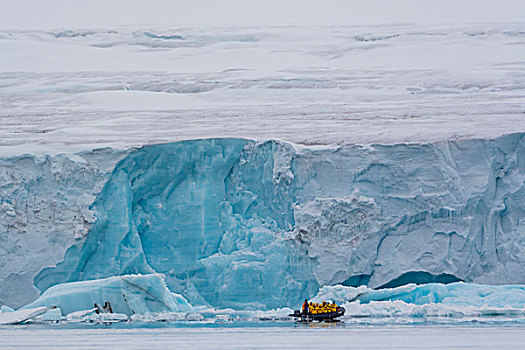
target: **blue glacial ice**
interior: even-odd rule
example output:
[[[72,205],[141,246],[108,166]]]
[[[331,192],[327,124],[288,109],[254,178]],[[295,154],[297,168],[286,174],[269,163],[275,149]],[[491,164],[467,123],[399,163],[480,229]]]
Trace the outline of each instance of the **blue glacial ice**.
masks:
[[[72,201],[85,211],[89,233],[64,242],[70,246],[61,263],[49,263],[34,279],[35,286],[42,292],[57,284],[133,274],[162,273],[170,291],[184,296],[191,304],[233,308],[269,309],[298,304],[303,297],[314,297],[322,286],[333,285],[380,287],[394,283],[459,281],[490,284],[525,284],[525,220],[525,160],[524,134],[513,134],[491,140],[450,141],[431,144],[407,144],[333,147],[299,147],[279,141],[258,142],[241,139],[208,139],[149,146],[111,157],[121,159],[108,176],[104,186],[89,193],[97,198],[91,206],[78,201],[81,191],[73,193],[61,188],[60,197],[51,199],[65,207]],[[4,186],[4,205],[14,212],[19,210],[15,192]],[[18,235],[16,229],[31,229],[31,223],[0,226],[10,237]],[[83,180],[73,169],[71,186],[76,189]],[[10,278],[25,285],[28,276],[12,273]],[[91,159],[86,165],[67,168],[90,170]],[[0,293],[1,301],[7,304],[11,295]],[[96,184],[105,176],[99,171]],[[18,188],[28,187],[21,179]]]
[[[108,149],[100,149],[77,154],[46,156],[23,155],[7,158],[0,158],[0,302],[18,308],[36,299],[40,292],[33,284],[34,276],[45,266],[51,266],[63,260],[65,250],[79,240],[83,240],[95,218],[94,212],[89,208],[109,177],[116,163],[127,153]]]
[[[4,313],[16,311],[14,309],[6,305],[2,305],[0,308],[0,313]]]
[[[289,234],[293,227],[292,201],[288,193],[290,170],[280,173],[274,165],[273,150],[281,145],[270,143],[259,145],[242,139],[220,139],[186,142],[146,147],[131,154],[118,164],[94,205],[97,216],[97,220],[83,244],[71,248],[67,253],[64,261],[55,268],[44,270],[36,279],[36,285],[44,290],[57,283],[107,277],[112,275],[163,272],[169,288],[174,292],[184,294],[192,303],[235,308],[251,307],[258,309],[283,305],[283,298],[296,301],[304,294],[314,294],[318,289],[305,248],[296,244]]]
[[[41,291],[59,283],[138,273],[163,273],[171,291],[184,295],[191,303],[223,307],[265,309],[298,303],[302,296],[314,296],[320,286],[347,282],[356,276],[363,276],[370,287],[377,287],[412,271],[423,271],[434,275],[445,273],[465,281],[497,283],[523,283],[524,247],[523,225],[525,164],[523,135],[517,134],[496,139],[419,145],[357,146],[334,149],[296,149],[289,144],[273,141],[259,143],[241,139],[198,140],[145,147],[132,152],[119,163],[93,205],[97,219],[85,240],[69,249],[63,262],[40,273],[34,281]]]
[[[473,321],[475,322],[487,320],[498,322],[503,320],[514,322],[525,317],[525,285],[484,285],[460,282],[445,285],[436,283],[421,285],[411,284],[394,288],[390,288],[375,290],[365,286],[355,287],[348,287],[339,285],[322,287],[319,292],[312,300],[316,302],[324,300],[334,301],[346,308],[346,321],[359,323],[359,319],[380,318],[378,319],[395,318],[390,322],[410,322],[415,318],[432,319],[447,323],[453,320]]]
[[[51,287],[35,301],[23,308],[28,309],[44,306],[50,308],[54,306],[58,307],[64,315],[83,310],[93,309],[96,302],[101,305],[108,301],[111,305],[113,312],[127,315],[166,312],[188,312],[192,310],[192,306],[181,296],[169,291],[162,277],[156,273],[148,275],[128,275],[111,277],[104,279],[65,283]]]
[[[506,308],[525,309],[525,285],[485,285],[460,282],[456,283],[446,284],[431,283],[422,285],[410,284],[394,288],[378,289],[372,289],[365,286],[355,287],[348,287],[339,285],[322,287],[319,292],[312,300],[316,302],[324,300],[331,300],[340,304],[357,301],[363,304],[386,301],[401,301],[408,304],[421,305],[435,303],[450,305],[498,308]]]
[[[31,310],[40,307],[51,308],[47,313],[39,317],[39,321],[67,321],[74,322],[83,321],[94,322],[130,320],[141,322],[170,321],[200,321],[205,320],[219,322],[237,320],[284,320],[292,310],[285,308],[264,311],[258,310],[242,310],[211,308],[204,306],[192,306],[182,296],[169,291],[161,275],[127,275],[98,280],[65,283],[54,286],[47,290],[39,299],[23,308]],[[365,286],[355,287],[348,287],[340,285],[322,287],[312,301],[316,302],[333,301],[345,307],[347,321],[360,323],[362,318],[395,318],[394,322],[406,322],[407,319],[437,317],[455,320],[481,320],[487,317],[499,317],[504,316],[513,318],[525,316],[525,285],[484,285],[460,282],[448,284],[431,283],[422,285],[410,284],[395,288],[373,289]],[[94,315],[93,303],[101,305],[106,301],[110,302],[116,315]]]

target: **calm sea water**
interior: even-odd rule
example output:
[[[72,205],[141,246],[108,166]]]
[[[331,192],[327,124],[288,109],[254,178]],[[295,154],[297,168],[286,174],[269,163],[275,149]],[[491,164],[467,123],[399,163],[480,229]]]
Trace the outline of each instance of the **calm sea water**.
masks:
[[[287,322],[251,322],[215,323],[206,324],[198,323],[169,323],[155,322],[144,324],[129,323],[109,324],[72,324],[4,326],[0,328],[0,349],[194,349],[367,349],[525,349],[525,324],[519,321],[515,322],[489,323],[433,324],[426,323],[405,325],[373,324],[351,324],[347,323],[329,324],[322,323],[302,324]]]

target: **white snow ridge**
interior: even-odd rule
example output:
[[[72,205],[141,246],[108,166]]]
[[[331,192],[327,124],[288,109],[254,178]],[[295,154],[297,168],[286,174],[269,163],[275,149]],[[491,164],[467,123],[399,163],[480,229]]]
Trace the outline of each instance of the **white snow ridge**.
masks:
[[[525,25],[521,23],[444,25],[405,25],[231,28],[133,28],[34,30],[0,30],[0,119],[0,155],[71,153],[99,147],[126,148],[156,143],[208,137],[242,137],[262,140],[276,138],[302,145],[328,145],[413,142],[433,142],[453,139],[490,138],[513,132],[525,131],[524,113],[525,109],[523,76],[525,51],[523,40]]]

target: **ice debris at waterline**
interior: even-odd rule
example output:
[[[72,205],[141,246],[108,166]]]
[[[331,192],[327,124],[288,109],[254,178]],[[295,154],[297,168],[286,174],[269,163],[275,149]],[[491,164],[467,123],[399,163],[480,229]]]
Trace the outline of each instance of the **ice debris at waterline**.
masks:
[[[347,287],[339,285],[333,286],[325,286],[321,288],[316,296],[312,300],[316,302],[323,300],[331,300],[341,304],[347,302],[358,301],[362,303],[368,303],[374,301],[392,301],[399,300],[407,303],[419,305],[431,303],[438,303],[456,305],[483,306],[494,307],[504,307],[525,308],[525,285],[503,285],[499,286],[489,285],[484,285],[458,282],[460,283],[443,284],[433,283],[421,285],[411,284],[394,288],[378,289],[372,289],[365,286],[357,287]]]
[[[430,317],[435,321],[448,323],[453,322],[473,321],[486,322],[511,322],[522,320],[525,315],[525,286],[509,285],[499,286],[481,285],[466,283],[455,283],[447,285],[434,283],[425,285],[410,285],[389,289],[374,290],[364,286],[355,288],[338,285],[323,287],[311,301],[335,301],[347,310],[343,320],[349,323],[369,322],[361,319],[380,319],[386,322],[403,323],[415,318],[421,319]],[[191,306],[182,298],[166,291],[166,288],[159,288],[170,300],[170,294],[176,299],[177,307],[169,307],[156,301],[158,293],[154,289],[142,290],[148,282],[157,285],[161,284],[161,276],[152,276],[131,276],[115,277],[102,280],[68,283],[53,287],[37,301],[16,312],[25,311],[31,312],[44,305],[48,306],[54,304],[67,307],[63,312],[60,308],[52,309],[43,315],[33,318],[37,322],[79,322],[100,323],[125,321],[130,322],[207,322],[217,323],[241,321],[255,322],[268,321],[293,322],[288,315],[294,311],[289,308],[269,310],[242,310],[211,308],[203,306]],[[112,314],[95,314],[91,302],[110,299],[116,313]],[[134,297],[130,299],[129,284],[114,282],[132,279],[139,287],[134,292]],[[141,311],[130,314],[125,312],[126,306]],[[12,309],[3,307],[3,313],[13,313]],[[19,319],[7,315],[5,319]]]
[[[523,231],[525,208],[525,143],[523,134],[514,134],[491,140],[450,141],[431,144],[406,144],[297,149],[290,144],[276,141],[258,142],[241,139],[208,139],[149,146],[131,152],[119,162],[91,208],[96,217],[86,238],[79,239],[67,252],[62,262],[41,272],[35,279],[35,285],[42,291],[56,284],[128,274],[163,273],[169,290],[184,296],[191,304],[258,310],[299,304],[304,297],[313,297],[321,286],[341,283],[348,286],[366,284],[371,287],[386,285],[391,281],[410,283],[413,276],[448,276],[450,280],[496,284],[525,283],[525,237]]]
[[[56,285],[47,290],[42,296],[30,304],[25,306],[24,310],[44,306],[49,307],[58,306],[64,315],[83,310],[93,309],[95,303],[102,305],[108,301],[111,305],[113,312],[126,315],[162,312],[188,312],[192,310],[192,306],[181,296],[169,291],[162,277],[156,273],[148,275],[129,275],[112,277],[104,279],[67,283]]]
[[[459,282],[445,285],[436,283],[421,285],[412,284],[394,288],[375,290],[365,286],[355,287],[347,287],[339,285],[322,287],[319,292],[312,300],[316,302],[323,300],[330,300],[345,306],[348,315],[354,317],[381,317],[406,316],[410,317],[433,316],[453,317],[472,316],[525,316],[525,285],[507,285],[495,286]]]
[[[50,310],[46,307],[36,307],[38,308],[33,308],[21,310],[14,311],[14,310],[6,312],[2,309],[2,312],[0,312],[0,325],[4,325],[17,324],[22,323],[40,315],[44,314]]]

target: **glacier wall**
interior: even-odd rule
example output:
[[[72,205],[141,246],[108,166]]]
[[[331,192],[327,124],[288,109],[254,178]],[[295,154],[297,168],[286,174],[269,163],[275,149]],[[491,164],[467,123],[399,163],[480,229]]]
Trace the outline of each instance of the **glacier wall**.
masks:
[[[250,307],[259,309],[282,304],[284,299],[295,301],[302,294],[314,294],[318,287],[305,246],[296,244],[290,235],[293,229],[293,204],[289,187],[292,174],[283,159],[290,161],[290,151],[279,153],[274,150],[285,146],[272,142],[260,144],[240,139],[216,139],[191,141],[146,147],[132,153],[118,164],[94,205],[97,220],[84,242],[69,249],[63,262],[53,268],[44,270],[34,282],[42,290],[61,282],[100,278],[122,274],[162,272],[170,290],[184,295],[193,304],[205,304],[241,308]]]
[[[313,297],[321,286],[340,283],[351,286],[363,283],[375,288],[396,281],[411,282],[409,276],[447,276],[454,280],[492,284],[525,284],[525,225],[523,219],[525,212],[525,134],[513,134],[490,140],[447,141],[431,144],[408,144],[301,148],[279,141],[256,142],[242,139],[208,139],[149,146],[130,151],[115,167],[102,189],[87,188],[85,193],[98,194],[92,206],[85,205],[96,217],[89,225],[89,234],[64,242],[61,252],[70,244],[62,262],[51,259],[39,262],[46,267],[34,279],[35,286],[43,292],[55,284],[130,274],[162,273],[170,290],[183,296],[194,305],[260,309],[294,305],[306,296]]]
[[[33,283],[34,276],[45,266],[53,265],[62,260],[66,249],[77,241],[82,241],[87,234],[91,224],[95,219],[94,213],[89,208],[109,177],[115,165],[127,152],[108,149],[100,149],[77,154],[45,156],[23,155],[0,159],[0,303],[19,308],[37,298],[40,293]]]

